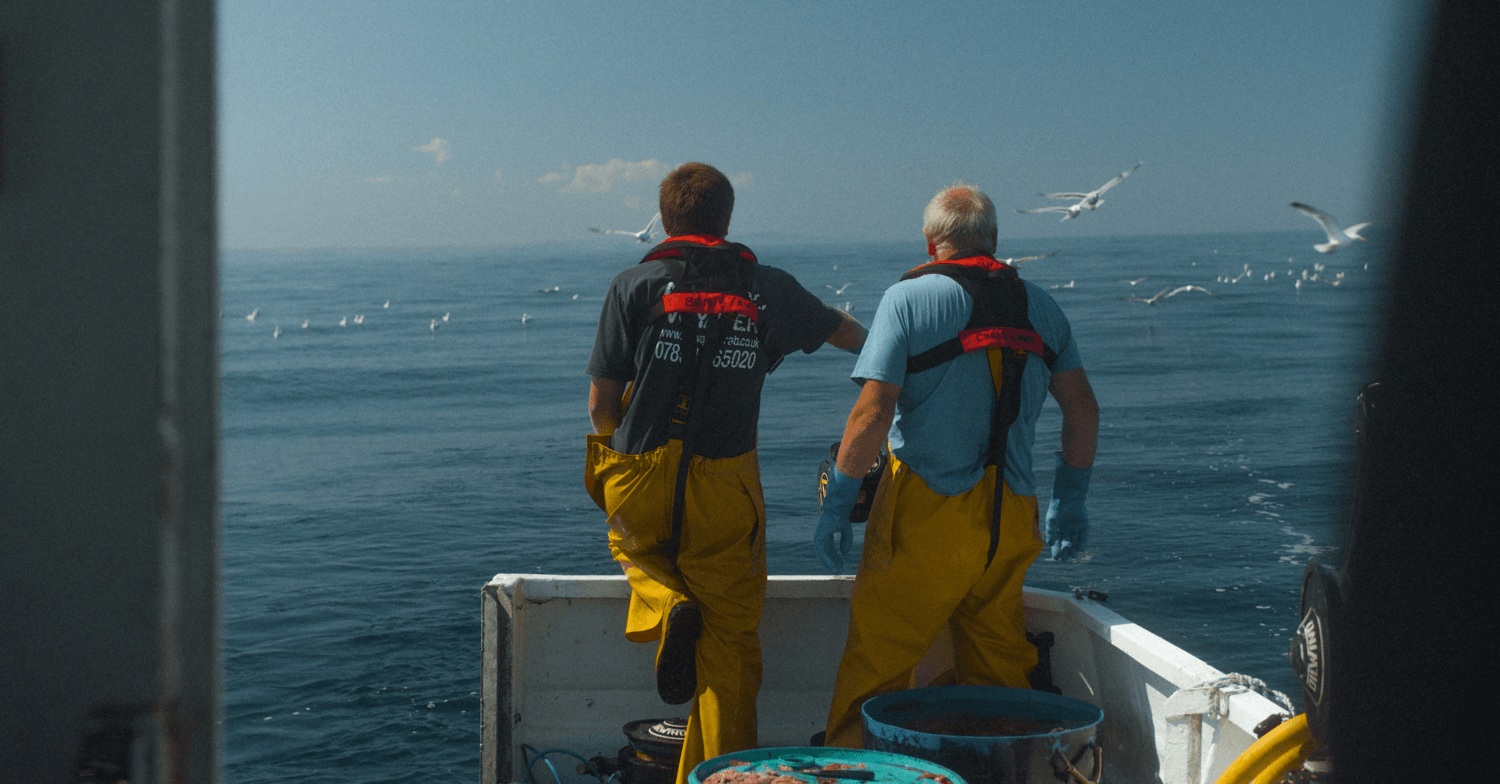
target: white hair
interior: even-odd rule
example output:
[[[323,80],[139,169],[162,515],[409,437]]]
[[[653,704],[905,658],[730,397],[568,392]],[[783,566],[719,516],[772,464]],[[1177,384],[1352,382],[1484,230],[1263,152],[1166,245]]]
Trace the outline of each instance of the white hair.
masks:
[[[997,230],[996,214],[993,202],[974,184],[957,182],[940,190],[927,205],[923,218],[923,232],[930,243],[950,251],[974,250],[992,254],[996,249]]]

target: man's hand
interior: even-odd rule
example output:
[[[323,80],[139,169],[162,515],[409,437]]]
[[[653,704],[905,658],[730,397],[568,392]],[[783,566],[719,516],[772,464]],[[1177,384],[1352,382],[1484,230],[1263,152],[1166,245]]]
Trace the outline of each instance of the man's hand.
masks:
[[[1059,451],[1056,455],[1056,467],[1051,501],[1045,519],[1044,539],[1053,560],[1067,561],[1080,554],[1086,546],[1089,532],[1089,521],[1085,502],[1093,468],[1077,468],[1070,465],[1063,459],[1063,454]]]
[[[829,479],[825,491],[821,516],[815,533],[814,542],[819,558],[827,569],[835,575],[842,574],[842,555],[848,554],[852,547],[853,531],[849,517],[857,498],[863,479],[850,477],[834,466],[829,470]],[[835,545],[835,534],[839,541]]]

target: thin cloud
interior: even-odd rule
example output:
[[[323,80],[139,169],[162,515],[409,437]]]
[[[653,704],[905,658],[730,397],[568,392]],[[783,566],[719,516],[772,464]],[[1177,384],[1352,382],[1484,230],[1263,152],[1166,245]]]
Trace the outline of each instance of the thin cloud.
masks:
[[[617,182],[632,183],[646,181],[658,181],[670,172],[670,167],[655,159],[632,163],[618,159],[612,159],[604,164],[587,164],[579,167],[575,170],[572,182],[560,189],[560,193],[596,194],[612,191]]]
[[[550,172],[538,179],[538,183],[547,184],[566,179],[567,175],[559,172]]]
[[[414,151],[422,152],[432,155],[436,164],[441,165],[451,156],[451,146],[449,142],[440,138],[433,138],[428,144],[411,148]]]
[[[754,180],[754,176],[752,172],[744,171],[730,178],[731,184],[735,186],[747,186],[753,184]]]

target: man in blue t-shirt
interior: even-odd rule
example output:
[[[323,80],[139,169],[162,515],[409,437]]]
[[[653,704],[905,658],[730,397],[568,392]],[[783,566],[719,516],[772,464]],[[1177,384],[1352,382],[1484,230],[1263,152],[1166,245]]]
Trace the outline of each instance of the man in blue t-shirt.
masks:
[[[1066,317],[1046,291],[1016,278],[1012,269],[994,258],[998,232],[993,204],[978,188],[960,182],[937,193],[923,215],[933,275],[919,267],[885,292],[852,376],[864,386],[847,422],[814,541],[823,563],[837,573],[851,544],[850,514],[863,477],[887,438],[892,453],[870,513],[851,605],[850,630],[838,675],[824,743],[853,748],[862,745],[860,707],[870,697],[907,687],[915,667],[950,620],[955,633],[955,665],[946,681],[1026,688],[1038,655],[1025,636],[1021,597],[1026,569],[1043,548],[1031,458],[1036,421],[1049,391],[1064,414],[1061,442],[1045,539],[1053,558],[1070,559],[1085,547],[1088,527],[1085,499],[1097,442],[1098,408]],[[990,447],[992,415],[997,404],[1014,417],[1001,446]],[[976,325],[970,287],[983,298],[983,314],[1006,313],[1017,323]],[[997,393],[1003,378],[1017,382],[1019,395]],[[931,364],[945,343],[953,344],[951,358]],[[994,475],[1003,462],[1003,485]]]

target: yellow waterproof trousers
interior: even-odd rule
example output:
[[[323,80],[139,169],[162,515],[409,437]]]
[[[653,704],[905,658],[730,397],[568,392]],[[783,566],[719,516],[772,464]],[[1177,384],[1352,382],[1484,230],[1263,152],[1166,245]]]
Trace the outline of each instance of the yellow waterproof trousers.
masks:
[[[862,703],[875,696],[908,687],[914,671],[944,626],[953,621],[955,652],[954,683],[1029,688],[1028,675],[1038,662],[1035,647],[1026,640],[1021,594],[1026,570],[1042,549],[1035,497],[1015,495],[1004,485],[998,548],[987,569],[985,564],[990,538],[994,467],[970,490],[954,497],[937,494],[911,469],[893,456],[873,504],[851,602],[850,629],[836,680],[825,742],[827,746],[862,748]]]
[[[767,571],[764,542],[765,514],[756,451],[725,459],[692,458],[688,473],[680,546],[675,561],[665,551],[672,533],[672,502],[682,443],[675,440],[645,455],[627,455],[611,450],[606,437],[590,436],[585,482],[593,499],[608,515],[610,550],[628,578],[632,591],[625,636],[636,643],[660,640],[670,608],[687,598],[698,602],[704,621],[696,649],[697,684],[677,776],[677,784],[686,784],[689,771],[705,759],[758,746],[756,700],[762,676],[758,627],[764,601]]]

